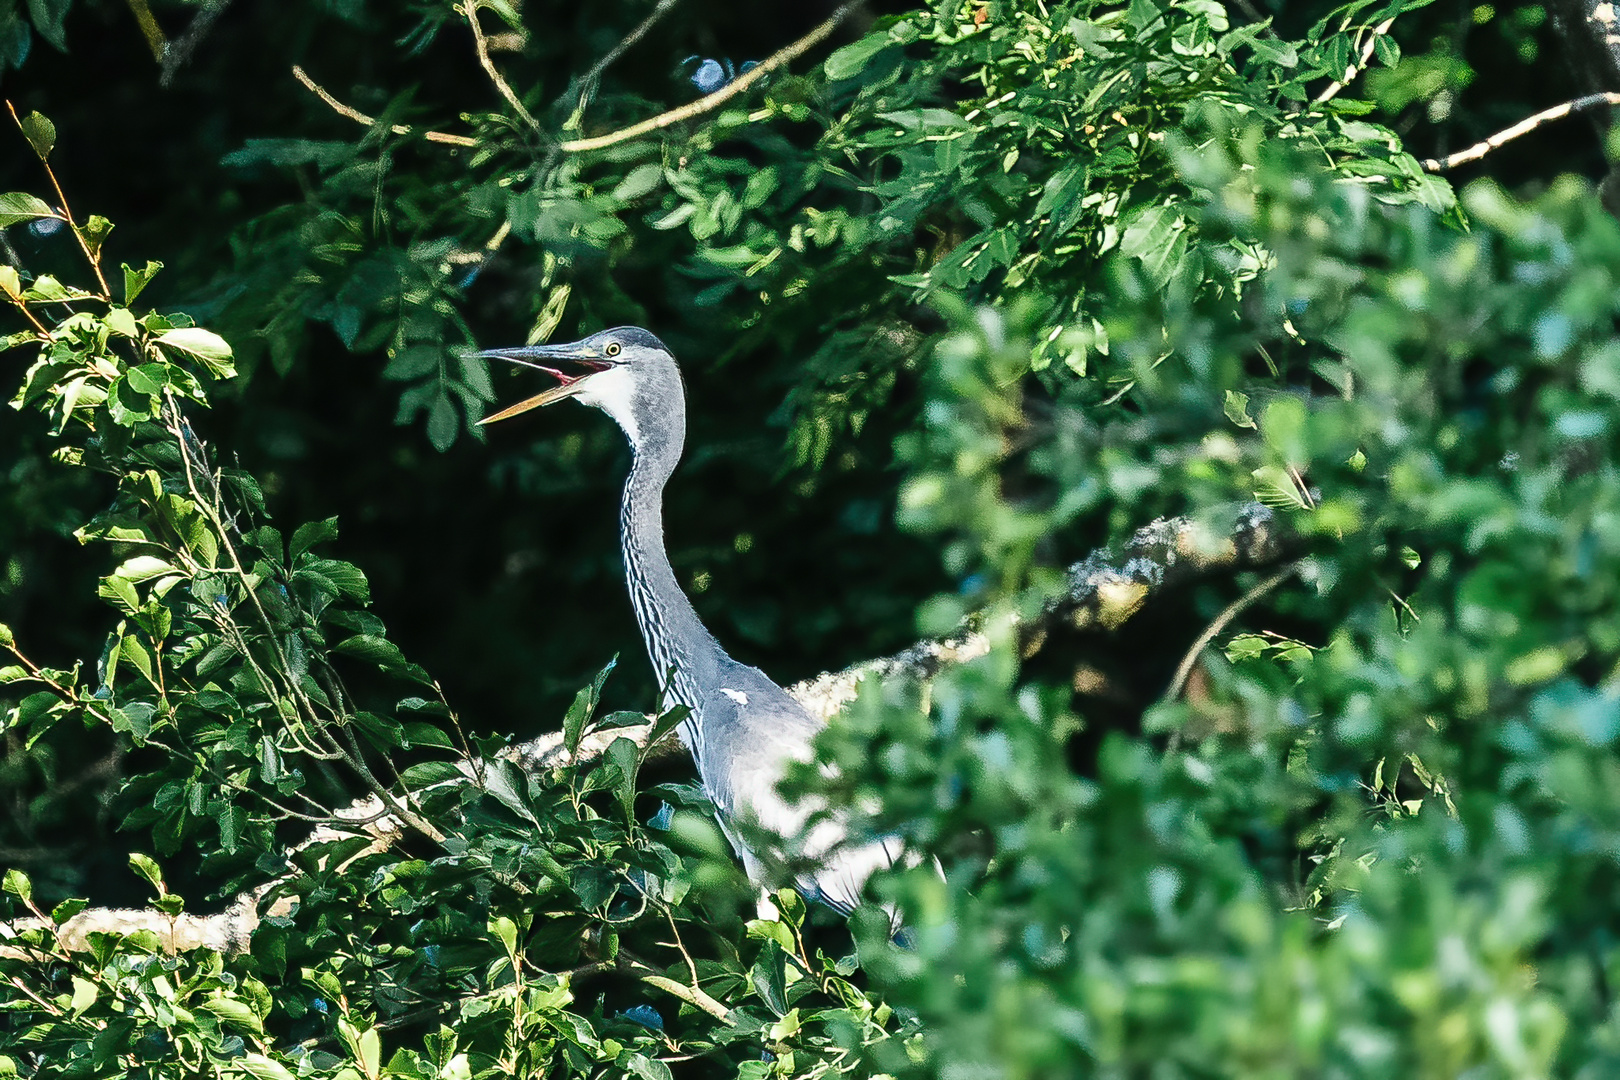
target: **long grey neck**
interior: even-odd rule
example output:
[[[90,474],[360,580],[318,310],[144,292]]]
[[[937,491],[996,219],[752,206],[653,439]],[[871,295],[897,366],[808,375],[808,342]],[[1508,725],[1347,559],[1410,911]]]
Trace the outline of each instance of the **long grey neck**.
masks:
[[[695,708],[699,702],[699,688],[727,656],[699,619],[692,604],[677,582],[665,549],[661,510],[663,488],[679,457],[679,446],[666,442],[657,448],[634,447],[633,463],[624,490],[621,512],[621,542],[631,600],[656,676],[671,702]],[[683,735],[692,735],[683,724]]]

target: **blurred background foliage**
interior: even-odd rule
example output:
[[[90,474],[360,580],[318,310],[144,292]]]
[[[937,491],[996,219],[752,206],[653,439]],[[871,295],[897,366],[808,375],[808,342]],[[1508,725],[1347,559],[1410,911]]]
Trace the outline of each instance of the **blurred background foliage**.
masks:
[[[261,931],[252,959],[181,961],[190,995],[250,1004],[235,1037],[168,1014],[124,1033],[154,1071],[179,1042],[221,1068],[378,1072],[376,1030],[403,1075],[459,1075],[458,1068],[803,1075],[840,1071],[1013,1076],[1604,1075],[1611,1066],[1614,872],[1620,358],[1613,341],[1620,232],[1599,199],[1606,139],[1588,115],[1545,128],[1441,179],[1421,166],[1583,91],[1566,34],[1544,5],[1216,2],[867,4],[819,49],[710,113],[595,151],[562,146],[688,102],[829,18],[831,3],[748,11],[714,3],[476,4],[482,43],[522,111],[490,81],[465,11],[443,2],[262,5],[0,0],[5,96],[56,121],[53,166],[76,210],[116,220],[108,263],[164,261],[140,305],[181,312],[229,340],[237,368],[188,419],[224,464],[255,480],[281,530],[340,517],[334,556],[364,571],[371,612],[331,624],[389,640],[430,673],[469,733],[522,737],[553,727],[610,655],[640,653],[619,575],[613,507],[628,453],[601,417],[568,409],[483,434],[469,422],[531,386],[461,357],[466,350],[645,324],[680,355],[692,400],[689,452],[666,509],[673,561],[701,613],[733,652],[785,682],[891,651],[976,613],[998,647],[929,688],[869,687],[826,741],[844,793],[946,865],[879,885],[913,914],[914,949],[890,949],[876,920],[855,920],[862,972],[836,927],[744,922],[745,896],[694,812],[667,838],[637,823],[692,794],[674,782],[634,800],[627,762],[502,798],[468,784],[432,807],[451,840],[418,863],[388,852],[341,875],[307,862],[302,917]],[[16,710],[6,731],[0,861],[31,873],[37,901],[141,902],[124,853],[150,835],[177,892],[222,895],[269,873],[298,830],[248,808],[238,831],[200,829],[239,804],[201,768],[244,769],[270,728],[199,758],[165,757],[89,706],[87,726]],[[71,537],[114,498],[105,476],[53,462],[58,429],[27,410],[0,427],[0,619],[50,668],[106,655],[105,550]],[[1006,626],[1050,601],[1065,565],[1165,514],[1227,527],[1256,498],[1294,540],[1290,575],[1226,575],[1159,598],[1117,632],[1068,631],[1026,658]],[[662,948],[665,914],[685,931],[707,992],[753,1018],[736,1026],[628,981],[570,1008],[555,974],[585,966]],[[353,673],[371,761],[454,750],[447,711]],[[162,998],[136,943],[75,976],[104,990],[52,1036],[96,1061],[89,1032],[111,993]],[[70,229],[41,216],[5,228],[6,262],[79,281]],[[639,657],[606,683],[603,708],[651,709],[655,686]],[[0,190],[49,193],[21,139],[0,160]],[[301,789],[337,806],[362,780],[310,764]],[[1179,678],[1197,635],[1241,596],[1254,601]],[[615,883],[623,863],[666,883],[635,913]],[[263,549],[276,575],[341,574]],[[144,14],[171,39],[166,67],[146,49]],[[657,24],[603,70],[593,67],[653,13]],[[486,1009],[520,970],[524,1008]],[[547,857],[567,865],[538,899],[511,884],[548,879]],[[253,781],[286,794],[288,769],[259,765]],[[430,935],[455,963],[406,954]],[[345,116],[294,77],[295,65],[351,113]],[[571,1031],[570,1051],[523,1032]]]

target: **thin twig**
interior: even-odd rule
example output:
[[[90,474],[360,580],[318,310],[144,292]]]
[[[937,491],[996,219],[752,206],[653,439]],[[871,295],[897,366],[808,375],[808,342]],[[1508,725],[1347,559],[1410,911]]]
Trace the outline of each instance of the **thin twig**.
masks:
[[[111,298],[110,290],[101,269],[99,250],[92,250],[74,218],[63,191],[47,159],[40,154],[41,163],[57,195],[61,212],[92,268],[102,291],[99,298],[110,302]],[[26,130],[12,103],[8,99],[6,106],[18,128],[27,137]]]
[[[489,55],[487,41],[478,19],[478,12],[482,5],[481,0],[469,0],[458,9],[466,16],[474,36],[476,52],[481,65],[497,89],[526,124],[537,132],[541,130],[539,123],[523,104],[511,87],[500,74]]]
[[[1424,159],[1421,164],[1426,171],[1438,173],[1481,158],[1489,153],[1545,124],[1564,118],[1577,112],[1601,105],[1612,106],[1620,105],[1620,93],[1604,92],[1589,95],[1549,108],[1515,124],[1466,149],[1440,159]]]
[[[350,767],[358,778],[396,817],[436,843],[444,842],[444,834],[410,807],[411,792],[407,792],[400,802],[379,782],[355,744],[352,753],[339,746],[326,729],[308,696],[296,680],[285,676],[293,670],[277,631],[277,626],[263,607],[256,589],[250,585],[245,589],[280,667],[283,681],[295,705],[301,705],[310,723],[312,734],[328,743]],[[166,426],[182,447],[181,461],[189,487],[231,561],[230,568],[245,585],[249,582],[249,576],[231,536],[231,530],[219,510],[198,492],[190,454],[185,452],[185,439],[181,432],[182,419],[170,391],[165,391],[164,401]],[[347,724],[339,722],[339,731],[352,742],[353,738]]]
[[[631,956],[621,948],[616,962],[619,969],[635,975],[644,983],[662,990],[728,1024],[732,1023],[730,1012],[725,1006],[697,986],[688,987],[680,982],[657,973],[655,969],[640,959]]]
[[[726,86],[695,101],[614,132],[590,138],[562,142],[559,148],[564,152],[572,153],[600,149],[617,144],[709,112],[742,93],[772,71],[789,63],[827,38],[851,14],[863,4],[865,0],[848,0],[826,20],[807,34],[786,46]]]
[[[51,337],[51,333],[35,314],[28,307],[26,301],[19,296],[14,298],[8,295],[7,299],[11,301],[24,316],[35,328],[36,332],[48,341]]]
[[[581,111],[585,108],[593,91],[594,84],[605,70],[631,48],[666,14],[675,7],[679,0],[660,0],[654,9],[616,45],[605,54],[580,77],[576,85],[578,89],[577,106]]]
[[[166,44],[160,58],[161,65],[160,86],[168,87],[180,68],[186,64],[232,0],[212,0],[196,14],[181,37]]]
[[[338,114],[368,127],[375,126],[378,120],[341,102],[317,83],[298,65],[293,65],[292,72],[295,78]],[[421,133],[425,140],[451,145],[469,147],[478,145],[477,140],[470,137],[429,130]],[[402,124],[392,124],[389,129],[393,134],[404,136],[412,135],[417,130]]]
[[[1172,702],[1180,697],[1195,665],[1205,648],[1240,614],[1279,585],[1298,570],[1300,563],[1295,561],[1264,580],[1228,606],[1214,619],[1194,643],[1182,660],[1163,699]]]
[[[1390,17],[1377,25],[1363,45],[1359,61],[1348,68],[1341,80],[1335,82],[1325,89],[1315,100],[1315,104],[1323,104],[1334,97],[1366,67],[1374,51],[1378,39],[1388,33],[1394,21],[1394,17]]]

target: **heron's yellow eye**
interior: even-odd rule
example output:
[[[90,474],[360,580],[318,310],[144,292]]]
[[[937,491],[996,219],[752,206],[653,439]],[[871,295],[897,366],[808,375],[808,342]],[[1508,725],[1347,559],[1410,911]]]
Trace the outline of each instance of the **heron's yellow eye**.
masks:
[[[618,343],[614,342],[608,344],[605,349],[605,355],[611,357],[619,355],[621,351],[621,347]]]

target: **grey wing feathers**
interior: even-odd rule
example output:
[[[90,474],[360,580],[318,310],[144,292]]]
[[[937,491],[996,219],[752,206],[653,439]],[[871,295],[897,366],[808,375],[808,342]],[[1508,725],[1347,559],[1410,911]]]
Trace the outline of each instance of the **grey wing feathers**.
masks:
[[[859,904],[865,883],[875,871],[893,866],[901,858],[902,850],[897,837],[885,837],[859,847],[841,849],[814,874],[800,875],[795,882],[796,889],[809,898],[821,901],[842,915],[848,915]]]
[[[809,761],[813,737],[824,725],[758,670],[738,665],[722,674],[721,689],[705,697],[700,710],[701,739],[707,751],[698,761],[704,786],[720,815],[723,828],[756,884],[770,884],[772,866],[814,864],[817,868],[793,875],[794,886],[809,899],[818,900],[846,915],[858,905],[862,889],[873,872],[893,865],[902,856],[899,840],[889,837],[845,847],[846,825],[835,818],[823,820],[805,834],[805,825],[818,804],[812,796],[792,805],[775,791],[790,760]],[[743,821],[785,842],[778,853],[752,852],[748,840],[757,840]]]

